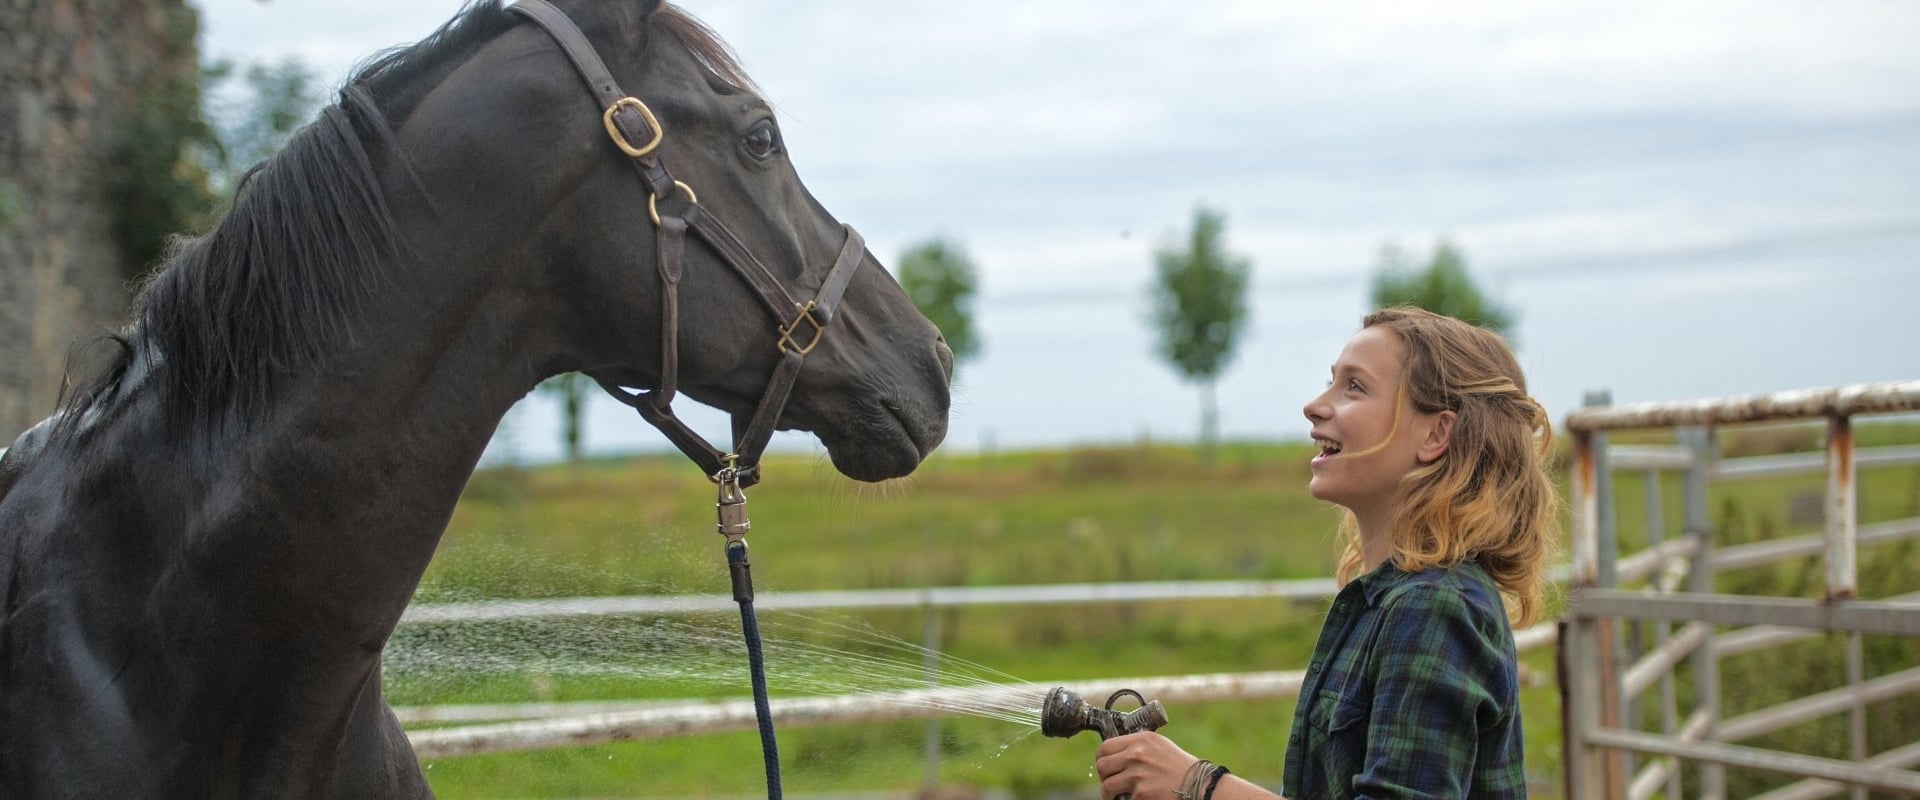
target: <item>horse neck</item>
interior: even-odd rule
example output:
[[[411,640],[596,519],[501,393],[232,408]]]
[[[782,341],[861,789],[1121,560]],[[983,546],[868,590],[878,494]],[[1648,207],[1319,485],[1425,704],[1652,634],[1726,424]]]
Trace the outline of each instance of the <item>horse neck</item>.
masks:
[[[246,468],[238,472],[259,489],[255,513],[275,521],[268,527],[251,522],[230,541],[243,550],[260,547],[249,539],[271,537],[285,557],[267,561],[286,572],[263,580],[294,594],[293,603],[328,609],[363,637],[384,636],[404,608],[432,556],[464,486],[503,415],[542,378],[509,311],[499,308],[476,282],[492,265],[443,261],[432,268],[393,270],[393,284],[365,307],[355,327],[354,343],[285,386],[273,413],[234,450]]]
[[[487,203],[452,202],[471,191],[473,165],[429,148],[408,156],[407,142],[425,135],[401,130],[359,162],[354,136],[380,120],[370,104],[357,101],[329,111],[324,126],[316,125],[284,175],[269,171],[256,178],[262,209],[302,211],[306,172],[341,184],[322,204],[339,212],[317,215],[320,225],[274,229],[281,235],[313,240],[274,243],[272,250],[327,264],[333,286],[377,286],[339,308],[351,336],[326,339],[318,361],[280,378],[267,409],[213,444],[175,443],[196,456],[207,478],[181,486],[217,510],[181,509],[209,531],[182,531],[209,560],[258,565],[266,575],[233,580],[262,601],[313,609],[367,641],[384,641],[432,557],[462,489],[504,413],[545,376],[569,368],[562,312],[530,243],[555,198],[482,191]],[[339,219],[378,221],[380,247],[365,247],[365,226]],[[310,303],[279,303],[286,314],[304,313]],[[344,632],[337,629],[307,634],[333,642]],[[268,225],[285,215],[255,211]]]

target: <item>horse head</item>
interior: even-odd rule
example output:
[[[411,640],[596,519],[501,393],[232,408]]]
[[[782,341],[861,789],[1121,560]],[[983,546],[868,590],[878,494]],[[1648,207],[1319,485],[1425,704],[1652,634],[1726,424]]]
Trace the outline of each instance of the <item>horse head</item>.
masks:
[[[103,370],[74,384],[59,412],[0,456],[0,797],[427,797],[424,774],[380,691],[380,654],[437,548],[461,491],[503,414],[545,376],[584,370],[610,387],[646,389],[642,413],[661,418],[676,391],[735,414],[751,443],[782,427],[814,431],[845,474],[870,481],[909,473],[945,435],[952,353],[855,235],[816,203],[797,177],[770,109],[716,38],[678,10],[649,0],[529,0],[514,9],[480,0],[420,44],[383,55],[355,72],[334,104],[243,180],[229,211],[205,235],[181,240],[145,287]]]
[[[543,373],[583,371],[607,386],[652,390],[644,401],[616,393],[657,418],[677,391],[732,415],[739,436],[762,404],[772,403],[764,428],[810,430],[822,440],[836,468],[855,479],[876,480],[908,474],[944,438],[953,356],[938,333],[863,244],[810,194],[795,171],[775,114],[725,46],[698,21],[661,2],[560,2],[553,6],[582,36],[571,45],[533,25],[519,25],[488,42],[413,107],[396,130],[425,189],[440,205],[485,203],[469,215],[480,228],[531,218],[533,225],[506,238],[481,234],[470,247],[507,248],[505,283]],[[795,349],[806,355],[783,411],[767,389]]]

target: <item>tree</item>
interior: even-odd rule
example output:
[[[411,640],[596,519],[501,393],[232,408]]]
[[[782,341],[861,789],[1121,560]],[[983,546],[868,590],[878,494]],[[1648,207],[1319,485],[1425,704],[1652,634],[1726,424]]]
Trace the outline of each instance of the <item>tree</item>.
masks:
[[[1416,266],[1404,250],[1391,242],[1383,246],[1374,271],[1372,287],[1372,303],[1375,308],[1407,305],[1416,306],[1435,313],[1451,316],[1498,333],[1508,334],[1514,323],[1514,312],[1485,296],[1469,274],[1463,252],[1444,238],[1437,242],[1432,255],[1424,266]]]
[[[1230,361],[1248,320],[1246,293],[1252,265],[1248,258],[1227,252],[1224,242],[1225,215],[1201,206],[1195,210],[1193,228],[1185,241],[1170,241],[1155,250],[1156,274],[1151,290],[1151,318],[1158,332],[1157,352],[1188,381],[1199,385],[1201,392],[1201,446],[1205,462],[1212,465],[1217,439],[1218,416],[1215,388],[1219,376]]]
[[[130,280],[148,265],[178,226],[164,221],[205,201],[194,176],[191,144],[198,133],[197,11],[183,0],[150,0],[135,4],[90,0],[36,0],[0,5],[0,143],[0,448],[54,407],[72,344],[121,327],[126,317]]]
[[[220,60],[202,68],[202,91],[210,108],[207,116],[218,142],[206,158],[214,192],[222,197],[232,193],[240,175],[277,152],[297,128],[312,120],[320,105],[314,73],[296,58],[288,57],[276,63],[252,63],[242,72],[240,87],[228,86],[236,72],[233,62]]]
[[[549,378],[541,383],[538,388],[560,398],[563,423],[561,435],[568,462],[577,466],[583,459],[584,401],[589,378],[579,372],[568,372]]]
[[[919,310],[940,330],[953,354],[956,367],[980,353],[980,346],[972,324],[972,302],[978,287],[977,270],[961,245],[943,238],[933,238],[911,247],[904,252],[899,261],[899,279],[902,287]]]
[[[273,152],[317,107],[310,74],[295,62],[251,67],[244,76],[251,96],[233,105],[234,114],[214,114],[207,93],[233,72],[232,66],[202,64],[195,45],[200,14],[184,0],[149,0],[130,13],[127,4],[95,0],[42,0],[13,4],[1,11],[0,90],[0,446],[47,412],[58,395],[70,344],[122,326],[132,286],[161,260],[172,236],[204,229],[214,218],[218,198],[231,190],[231,175]]]
[[[244,71],[240,88],[228,87],[236,69],[231,61],[219,60],[200,66],[198,83],[178,82],[159,85],[139,96],[143,112],[132,116],[116,147],[111,187],[118,204],[115,216],[127,279],[136,279],[160,261],[171,237],[207,229],[221,211],[219,199],[230,196],[241,174],[275,154],[297,128],[311,119],[320,104],[311,70],[291,56],[275,64],[251,63]]]

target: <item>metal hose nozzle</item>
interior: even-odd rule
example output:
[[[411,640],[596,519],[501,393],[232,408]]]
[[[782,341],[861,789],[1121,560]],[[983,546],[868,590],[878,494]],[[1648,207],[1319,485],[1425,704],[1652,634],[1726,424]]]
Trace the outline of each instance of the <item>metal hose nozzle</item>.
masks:
[[[1097,731],[1103,740],[1116,736],[1157,729],[1167,724],[1168,720],[1164,709],[1158,700],[1147,701],[1139,692],[1124,688],[1109,696],[1104,707],[1093,707],[1078,694],[1063,687],[1054,687],[1046,696],[1041,713],[1041,730],[1044,735],[1057,738],[1069,738],[1082,731]],[[1112,707],[1119,698],[1130,695],[1141,703],[1140,707],[1128,712],[1114,711]]]

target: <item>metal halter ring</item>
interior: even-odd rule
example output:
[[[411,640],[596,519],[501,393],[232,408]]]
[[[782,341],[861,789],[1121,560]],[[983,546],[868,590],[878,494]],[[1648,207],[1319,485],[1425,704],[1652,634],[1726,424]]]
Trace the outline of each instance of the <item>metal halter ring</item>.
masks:
[[[685,193],[690,204],[698,203],[697,197],[691,187],[684,182],[675,179],[674,187]],[[662,221],[657,209],[657,202],[658,196],[649,194],[649,212],[654,224],[658,227]]]
[[[629,96],[620,99],[608,107],[603,114],[603,123],[608,133],[618,148],[631,157],[638,158],[649,154],[659,146],[664,137],[664,131],[653,114],[647,106],[636,98]],[[640,147],[633,146],[619,129],[614,120],[615,115],[622,107],[630,107],[639,111],[653,134],[651,141]]]
[[[779,326],[780,337],[778,345],[782,353],[792,350],[803,356],[809,354],[819,343],[824,332],[824,326],[811,313],[816,305],[815,301],[809,301],[804,304],[795,304],[799,312],[790,325]],[[802,322],[813,325],[813,331],[808,342],[803,346],[792,335]]]
[[[740,471],[737,465],[739,454],[732,452],[719,456],[724,466],[721,470],[707,477],[711,483],[721,484],[730,471],[737,475]]]

